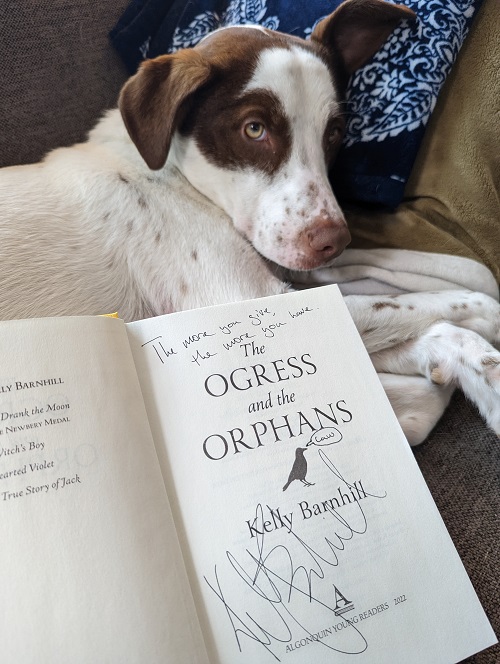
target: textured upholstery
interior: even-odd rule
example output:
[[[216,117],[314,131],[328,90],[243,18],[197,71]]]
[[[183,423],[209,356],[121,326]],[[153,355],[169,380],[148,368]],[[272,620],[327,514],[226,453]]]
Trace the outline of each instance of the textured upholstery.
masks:
[[[475,408],[457,391],[448,410],[425,443],[415,449],[415,456],[439,510],[482,604],[497,635],[500,630],[500,442],[497,437],[483,425]],[[498,645],[465,660],[477,664],[500,664],[500,649]]]
[[[83,139],[103,111],[115,104],[118,91],[126,76],[124,66],[108,44],[107,35],[129,0],[3,0],[0,5],[0,166],[39,160],[47,150]],[[475,411],[458,393],[446,414],[427,442],[415,451],[415,455],[462,559],[496,632],[500,634],[499,581],[500,445],[497,437],[486,429]],[[479,664],[497,664],[500,660],[500,650],[498,646],[467,660]]]
[[[118,92],[127,75],[124,66],[110,44],[107,33],[128,3],[123,0],[1,0],[0,10],[0,166],[38,161],[49,149],[82,141],[103,110],[116,105]]]

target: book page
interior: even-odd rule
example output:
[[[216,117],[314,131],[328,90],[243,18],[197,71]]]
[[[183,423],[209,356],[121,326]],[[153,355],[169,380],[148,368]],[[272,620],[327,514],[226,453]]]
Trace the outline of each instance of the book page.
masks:
[[[148,412],[211,661],[222,664],[327,663],[411,664],[456,662],[496,641],[336,286],[307,291],[161,317],[127,326]]]
[[[171,661],[196,664],[207,660],[165,491],[123,322],[114,319],[84,317],[1,322],[0,327],[0,604],[0,660],[2,664],[115,663],[163,663],[172,655]]]

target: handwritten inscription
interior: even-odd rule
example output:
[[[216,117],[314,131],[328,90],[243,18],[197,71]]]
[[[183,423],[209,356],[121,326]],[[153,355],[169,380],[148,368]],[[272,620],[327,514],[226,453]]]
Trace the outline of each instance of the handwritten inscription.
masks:
[[[184,348],[188,348],[191,344],[196,343],[200,341],[205,338],[215,336],[215,334],[205,331],[201,331],[190,335],[185,339],[183,340],[183,344]]]
[[[324,427],[313,433],[307,445],[307,446],[312,445],[322,446],[329,445],[337,443],[341,441],[343,437],[341,432],[335,427]]]
[[[177,354],[173,347],[168,348],[168,344],[164,344],[162,335],[160,335],[142,344],[143,348],[147,346],[151,348],[154,352],[163,365],[165,362],[170,357]]]
[[[208,351],[204,353],[200,353],[200,351],[197,351],[195,355],[192,355],[192,362],[197,364],[199,367],[201,361],[208,359],[217,355],[217,353],[211,353]]]
[[[247,332],[246,332],[234,337],[229,341],[223,343],[223,347],[227,350],[229,350],[232,348],[241,344],[245,341],[255,338],[255,335],[251,335]]]
[[[295,312],[288,311],[289,315],[292,319],[300,317],[309,312],[310,312],[314,311],[306,305],[299,310]]]
[[[244,318],[216,324],[212,331],[198,330],[188,335],[167,340],[161,334],[143,343],[141,347],[150,349],[161,363],[165,365],[170,357],[179,355],[179,351],[188,350],[195,344],[207,342],[201,350],[183,357],[188,361],[198,366],[203,366],[203,360],[208,360],[216,356],[218,351],[222,349],[226,351],[241,352],[245,358],[262,354],[266,351],[266,347],[252,340],[256,339],[257,333],[268,339],[274,339],[280,329],[291,323],[281,319],[286,316],[295,319],[314,310],[306,306],[297,311],[285,311],[279,314],[270,307],[256,308]],[[245,322],[253,327],[252,332],[244,329]]]
[[[222,333],[228,335],[232,333],[232,329],[236,326],[241,324],[241,322],[239,321],[234,321],[218,327]]]
[[[262,328],[262,332],[263,332],[265,337],[268,338],[273,338],[275,335],[275,331],[279,329],[281,327],[285,326],[287,324],[284,322],[276,322],[278,323],[273,323],[267,326]]]
[[[248,316],[253,325],[256,326],[262,325],[262,320],[266,317],[270,316],[274,317],[275,313],[270,311],[267,307],[262,309],[256,309],[254,313],[253,313]]]
[[[263,333],[266,338],[272,338],[275,336],[275,332],[280,328],[286,325],[288,323],[281,321],[268,322],[267,318],[272,318],[276,317],[276,312],[270,311],[268,307],[267,307],[262,309],[256,309],[253,313],[248,316],[253,326],[260,327]]]

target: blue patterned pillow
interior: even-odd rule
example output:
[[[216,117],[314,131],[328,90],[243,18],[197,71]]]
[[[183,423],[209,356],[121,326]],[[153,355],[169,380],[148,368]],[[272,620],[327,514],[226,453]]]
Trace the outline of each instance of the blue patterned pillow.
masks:
[[[410,24],[403,21],[371,61],[352,76],[348,90],[350,118],[343,148],[337,160],[332,179],[339,200],[381,204],[394,208],[401,202],[406,184],[428,121],[439,92],[456,57],[482,0],[401,0],[417,13],[418,20]],[[308,38],[317,22],[340,5],[340,0],[197,0],[133,0],[111,34],[112,41],[133,74],[141,60],[195,45],[204,36],[214,29],[225,25],[257,23],[269,28]]]

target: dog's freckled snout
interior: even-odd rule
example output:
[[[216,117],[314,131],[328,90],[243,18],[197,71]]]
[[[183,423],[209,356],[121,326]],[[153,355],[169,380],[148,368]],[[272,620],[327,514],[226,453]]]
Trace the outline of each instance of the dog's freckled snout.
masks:
[[[323,259],[325,260],[339,253],[349,244],[351,237],[346,225],[343,223],[328,223],[326,224],[316,225],[308,230],[306,234],[310,249],[321,254]]]

